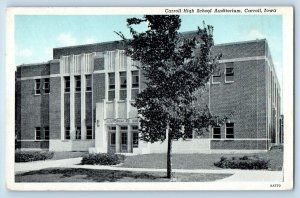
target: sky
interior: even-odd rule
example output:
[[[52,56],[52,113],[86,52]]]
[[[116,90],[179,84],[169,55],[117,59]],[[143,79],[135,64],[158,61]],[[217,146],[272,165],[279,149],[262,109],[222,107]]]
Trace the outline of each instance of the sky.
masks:
[[[132,15],[48,15],[17,15],[15,18],[15,61],[16,65],[43,62],[45,62],[52,59],[52,50],[56,47],[62,47],[74,45],[86,44],[117,40],[121,38],[113,31],[122,31],[129,39],[129,32],[126,23],[126,19],[132,17],[140,17]],[[182,21],[180,31],[187,31],[196,30],[198,26],[202,26],[203,20],[207,24],[214,26],[214,38],[215,44],[252,40],[266,38],[268,42],[276,71],[279,79],[280,84],[282,84],[282,17],[279,15],[191,15],[181,15]]]

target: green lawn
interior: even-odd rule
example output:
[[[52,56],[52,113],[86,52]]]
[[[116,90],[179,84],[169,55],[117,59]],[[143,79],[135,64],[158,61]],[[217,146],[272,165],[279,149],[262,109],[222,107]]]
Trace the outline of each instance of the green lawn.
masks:
[[[54,152],[54,155],[52,159],[50,160],[55,160],[66,159],[73,158],[82,157],[83,155],[89,153],[87,152],[67,152],[63,151],[65,152]]]
[[[270,161],[270,170],[281,170],[283,162],[283,153],[281,149],[275,149],[264,153],[246,154],[173,154],[172,164],[174,169],[221,169],[213,165],[215,162],[219,161],[222,156],[227,157],[234,157],[232,156],[240,157],[254,155],[256,155],[262,158]],[[136,168],[166,168],[166,154],[144,154],[146,155],[127,156],[124,162],[121,166],[125,167]]]
[[[16,182],[168,182],[169,180],[165,177],[166,173],[164,172],[135,172],[127,171],[105,170],[97,170],[76,168],[59,168],[61,169],[54,168],[49,169],[45,169],[36,171],[31,171],[26,173],[18,174],[14,177]],[[174,173],[174,177],[177,182],[207,182],[214,181],[228,177],[233,174],[208,174]]]

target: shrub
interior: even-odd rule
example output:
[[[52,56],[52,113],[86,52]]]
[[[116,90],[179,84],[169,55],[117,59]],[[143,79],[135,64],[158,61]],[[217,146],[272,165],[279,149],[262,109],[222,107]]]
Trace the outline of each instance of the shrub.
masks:
[[[256,156],[244,156],[242,157],[234,157],[230,158],[222,157],[221,158],[219,162],[214,163],[214,165],[221,168],[240,169],[268,169],[269,163],[269,161],[262,159]]]
[[[54,154],[53,152],[43,151],[15,151],[15,162],[27,162],[43,160],[51,159],[52,158]]]
[[[81,164],[96,165],[115,165],[120,163],[124,161],[125,157],[126,156],[118,154],[102,153],[97,153],[95,154],[88,154],[84,155],[82,159]]]

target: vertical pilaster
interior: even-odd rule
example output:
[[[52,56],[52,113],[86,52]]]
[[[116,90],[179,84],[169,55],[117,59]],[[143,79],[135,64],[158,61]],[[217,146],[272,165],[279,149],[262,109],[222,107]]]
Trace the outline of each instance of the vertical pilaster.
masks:
[[[75,127],[75,88],[74,71],[75,67],[74,60],[75,59],[74,55],[70,55],[71,60],[70,63],[70,136],[71,140],[74,140],[76,136]]]
[[[119,70],[120,66],[119,63],[120,51],[118,50],[116,50],[114,54],[115,54],[115,57],[113,57],[115,60],[115,99],[118,100],[119,100],[120,96],[119,98],[120,88],[120,81]]]
[[[127,136],[128,140],[127,138],[127,151],[128,153],[132,153],[132,135],[131,126],[130,125],[126,126],[128,127]]]
[[[116,137],[115,135],[116,139],[116,142],[115,140],[116,146],[116,153],[120,153],[121,151],[121,138],[120,125],[116,125]]]
[[[61,127],[61,140],[64,140],[65,138],[65,134],[64,117],[64,69],[66,62],[61,56],[60,63],[60,67],[61,83],[61,105],[60,103],[61,111],[61,115],[60,119]]]
[[[89,64],[89,56],[86,54],[82,54],[81,57],[81,93],[81,139],[84,140],[86,139],[86,92],[86,85],[85,70],[90,67]]]

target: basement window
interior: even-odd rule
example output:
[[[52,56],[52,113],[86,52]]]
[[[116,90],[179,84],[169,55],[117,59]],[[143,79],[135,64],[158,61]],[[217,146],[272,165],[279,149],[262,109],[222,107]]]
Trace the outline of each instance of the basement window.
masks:
[[[40,127],[36,127],[35,130],[35,140],[41,140],[41,128]]]

